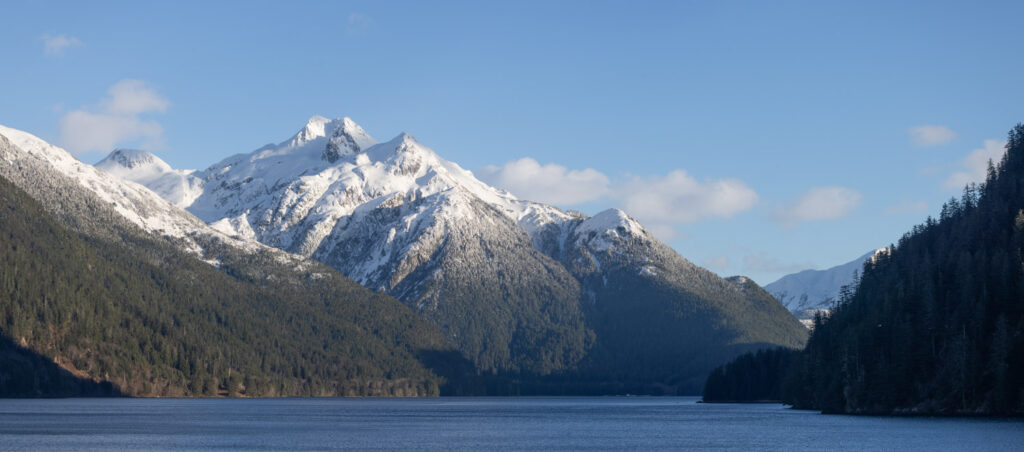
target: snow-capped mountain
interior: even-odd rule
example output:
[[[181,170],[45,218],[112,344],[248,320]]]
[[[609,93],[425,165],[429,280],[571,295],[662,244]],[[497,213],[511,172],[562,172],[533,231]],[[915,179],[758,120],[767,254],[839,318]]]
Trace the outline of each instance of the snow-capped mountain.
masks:
[[[405,133],[381,143],[348,118],[330,120],[316,115],[289,140],[228,158],[204,170],[186,174],[201,181],[202,193],[185,208],[223,233],[245,240],[252,240],[324,262],[368,287],[391,294],[437,324],[480,369],[542,374],[603,365],[601,359],[686,362],[693,370],[664,370],[675,375],[698,375],[721,362],[707,348],[759,343],[800,346],[806,333],[782,307],[753,303],[739,288],[682,258],[621,210],[612,209],[590,216],[520,199],[507,192],[489,186]],[[654,315],[665,327],[627,333],[620,326],[624,318]],[[120,165],[118,175],[148,185],[147,172]],[[610,336],[631,333],[635,341],[625,348]],[[664,341],[686,345],[665,350]],[[715,319],[695,320],[708,314]],[[678,312],[692,313],[683,319]]]
[[[444,159],[406,133],[380,144],[350,119],[330,120],[315,116],[293,137],[277,145],[266,146],[250,154],[233,156],[203,171],[204,192],[188,209],[222,232],[314,258],[333,267],[367,287],[388,293],[406,302],[439,325],[483,368],[525,370],[539,372],[566,368],[582,357],[565,350],[551,350],[549,354],[558,358],[519,362],[510,344],[544,334],[558,338],[551,344],[571,344],[571,349],[581,349],[586,333],[578,303],[578,285],[568,272],[533,247],[527,232],[552,221],[571,217],[554,208],[522,202],[475,179],[471,173]],[[497,312],[485,314],[476,308],[489,305]],[[533,328],[518,327],[522,319],[530,319]]]
[[[517,200],[514,196],[485,185],[456,164],[442,159],[407,133],[380,144],[349,119],[331,120],[316,116],[292,138],[275,146],[267,146],[247,155],[236,155],[214,165],[199,175],[205,181],[205,192],[187,209],[224,232],[315,258],[338,268],[357,281],[374,289],[391,290],[400,285],[411,264],[431,252],[446,230],[489,215],[474,211],[473,203],[482,202],[530,232],[546,224],[571,218],[556,208]],[[368,243],[366,232],[385,234]]]
[[[282,263],[302,267],[305,259],[253,241],[240,240],[222,233],[181,208],[177,207],[147,187],[108,173],[88,164],[83,163],[66,151],[26,132],[0,125],[0,175],[12,182],[42,204],[50,213],[81,232],[110,236],[125,233],[125,228],[113,233],[112,225],[123,225],[163,239],[177,247],[213,265],[219,265],[221,253],[229,249],[242,254],[263,253]],[[143,179],[159,185],[164,179],[144,177],[151,175],[153,167],[167,164],[154,157],[147,159],[146,153],[117,151],[122,157],[127,169],[133,160]]]
[[[0,126],[0,135],[5,143],[0,148],[0,157],[8,163],[0,166],[0,174],[13,182],[45,205],[58,216],[89,203],[73,197],[77,190],[84,190],[108,205],[120,216],[120,221],[126,221],[146,231],[167,237],[178,242],[180,246],[196,254],[202,254],[202,249],[193,236],[204,233],[215,233],[206,224],[184,211],[173,206],[146,187],[126,182],[78,160],[64,150],[23,131]],[[81,228],[89,225],[77,225]]]
[[[180,207],[190,206],[202,193],[202,180],[193,175],[194,170],[176,170],[162,160],[147,151],[126,149],[118,149],[102,160],[94,165],[105,172],[122,178],[131,180],[147,187],[159,195],[164,199]]]
[[[227,236],[143,186],[106,173],[25,132],[0,126],[0,195],[6,220],[0,222],[4,236],[5,287],[13,289],[0,310],[7,313],[2,339],[10,343],[16,336],[21,346],[39,356],[39,362],[64,374],[114,385],[121,394],[155,396],[216,394],[217,385],[207,386],[215,365],[246,381],[260,381],[261,395],[397,395],[436,394],[441,380],[422,361],[421,353],[452,353],[452,347],[435,326],[418,317],[401,302],[366,289],[323,264],[251,241],[242,241]],[[32,370],[32,364],[13,373],[16,392],[21,378],[29,382],[27,395],[37,396],[52,382],[49,371]],[[139,153],[124,156],[125,167],[143,168],[154,163]],[[183,358],[199,364],[182,366]]]
[[[818,310],[828,310],[830,306],[839,296],[840,289],[844,286],[853,283],[855,272],[861,271],[865,262],[874,258],[880,253],[888,252],[886,248],[882,248],[867,253],[849,262],[823,270],[805,270],[782,277],[763,287],[806,324]]]

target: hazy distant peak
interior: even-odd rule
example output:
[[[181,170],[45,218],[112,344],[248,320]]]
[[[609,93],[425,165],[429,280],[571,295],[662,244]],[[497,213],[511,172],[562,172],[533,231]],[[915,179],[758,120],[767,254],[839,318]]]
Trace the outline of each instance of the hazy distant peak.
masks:
[[[201,195],[203,184],[201,179],[195,175],[195,170],[177,170],[155,155],[148,151],[133,149],[116,149],[105,158],[93,166],[111,175],[143,185],[156,193],[166,200],[182,208],[189,206],[193,201]]]
[[[171,168],[167,163],[150,152],[144,150],[132,149],[116,149],[94,166],[101,167],[115,165],[131,169],[147,166],[154,166],[163,169],[170,170]]]

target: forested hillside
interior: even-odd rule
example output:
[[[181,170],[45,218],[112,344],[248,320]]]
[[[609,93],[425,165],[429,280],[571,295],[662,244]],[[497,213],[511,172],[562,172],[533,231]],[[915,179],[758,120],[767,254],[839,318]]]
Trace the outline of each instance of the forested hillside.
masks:
[[[396,300],[371,292],[325,267],[311,268],[307,280],[299,280],[280,266],[268,261],[259,265],[260,255],[225,258],[219,270],[157,240],[128,235],[116,243],[71,232],[49,216],[37,202],[0,177],[0,337],[0,396],[50,396],[116,394],[154,396],[436,395],[444,381],[420,362],[424,356],[445,355],[449,349],[439,331]]]
[[[970,414],[1024,414],[1024,253],[1024,125],[1019,125],[1009,133],[1006,155],[999,164],[991,166],[984,185],[966,187],[962,196],[944,204],[939,220],[930,218],[902,237],[889,251],[866,263],[855,290],[846,290],[829,318],[817,317],[806,349],[788,370],[783,390],[784,401],[797,407],[836,413]]]

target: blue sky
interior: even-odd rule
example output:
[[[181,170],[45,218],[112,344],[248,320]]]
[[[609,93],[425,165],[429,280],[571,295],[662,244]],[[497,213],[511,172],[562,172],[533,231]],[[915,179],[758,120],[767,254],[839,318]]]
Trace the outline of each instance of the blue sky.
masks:
[[[84,161],[95,162],[114,146],[148,147],[177,168],[203,168],[225,157],[289,138],[311,115],[349,116],[382,141],[407,130],[442,156],[519,195],[589,212],[622,206],[689,259],[724,275],[745,274],[764,284],[798,269],[830,267],[897,240],[902,233],[937,210],[998,148],[1008,129],[1024,118],[1019,79],[1024,72],[1019,21],[1024,8],[1021,2],[523,2],[299,2],[18,2],[4,5],[5,25],[1,29],[0,124],[22,129],[73,150]]]

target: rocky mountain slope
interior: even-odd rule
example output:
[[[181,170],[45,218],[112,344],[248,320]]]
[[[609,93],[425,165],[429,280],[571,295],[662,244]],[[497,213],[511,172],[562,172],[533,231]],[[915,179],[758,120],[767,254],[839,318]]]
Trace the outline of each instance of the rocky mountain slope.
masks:
[[[619,210],[608,210],[591,217],[524,200],[480,182],[469,172],[441,157],[406,133],[380,144],[349,118],[334,120],[314,116],[292,139],[231,157],[188,176],[201,180],[202,192],[187,209],[222,232],[240,240],[252,240],[324,262],[367,287],[393,295],[439,326],[453,343],[483,371],[530,375],[582,375],[600,385],[623,380],[655,382],[674,388],[699,387],[707,370],[746,347],[764,343],[799,347],[807,334],[783,307],[754,301],[736,286],[691,263],[654,238],[643,226]],[[115,169],[122,177],[148,183],[128,170]]]

